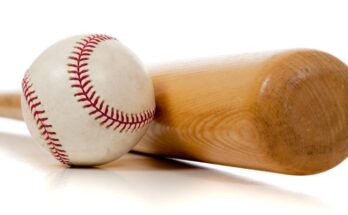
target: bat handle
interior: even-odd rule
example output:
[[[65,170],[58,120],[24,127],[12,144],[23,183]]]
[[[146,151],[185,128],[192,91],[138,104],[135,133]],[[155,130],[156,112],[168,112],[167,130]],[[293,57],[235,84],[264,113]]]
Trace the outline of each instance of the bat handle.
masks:
[[[0,117],[10,118],[12,119],[23,120],[21,110],[20,98],[20,94],[18,93],[4,93],[0,94]]]

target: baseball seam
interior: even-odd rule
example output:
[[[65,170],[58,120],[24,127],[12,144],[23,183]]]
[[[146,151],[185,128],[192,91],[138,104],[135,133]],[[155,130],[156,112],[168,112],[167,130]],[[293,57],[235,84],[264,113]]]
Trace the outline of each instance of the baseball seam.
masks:
[[[126,113],[108,105],[97,93],[93,86],[92,81],[89,75],[89,70],[88,66],[89,58],[96,47],[100,43],[107,40],[114,40],[116,39],[106,35],[95,34],[84,37],[77,41],[71,54],[68,58],[73,62],[68,63],[68,72],[70,75],[69,79],[72,83],[71,87],[77,89],[77,91],[74,95],[77,99],[78,102],[82,102],[85,109],[89,108],[90,110],[89,115],[95,115],[94,119],[98,121],[101,126],[105,126],[107,128],[112,128],[120,132],[127,131],[131,131],[132,132],[144,126],[152,121],[154,117],[155,108],[138,113]]]
[[[41,135],[48,146],[51,153],[57,160],[63,164],[68,165],[69,163],[69,158],[59,141],[57,134],[53,129],[53,126],[48,122],[48,118],[45,114],[46,111],[44,109],[41,102],[35,93],[37,92],[33,89],[33,85],[30,81],[29,73],[25,73],[22,84],[23,95],[29,108],[32,115],[36,123],[38,129]]]

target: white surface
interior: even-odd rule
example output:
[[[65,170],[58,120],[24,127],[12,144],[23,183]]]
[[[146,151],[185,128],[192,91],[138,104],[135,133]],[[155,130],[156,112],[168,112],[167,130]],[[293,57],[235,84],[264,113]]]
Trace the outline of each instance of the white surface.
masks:
[[[53,155],[62,163],[83,166],[99,165],[115,160],[130,151],[145,133],[149,123],[153,118],[153,112],[155,108],[154,91],[152,83],[143,65],[133,53],[128,48],[118,41],[104,36],[96,35],[80,35],[65,38],[47,49],[37,58],[27,71],[23,86],[26,96],[22,96],[22,113],[32,137],[42,146]],[[72,51],[85,54],[91,49],[88,57],[74,54],[72,59],[68,59]],[[77,42],[84,44],[85,40],[94,42],[99,41],[97,44],[87,43],[92,48],[77,44]],[[136,123],[130,124],[128,120],[136,119]],[[82,92],[83,96],[73,96]],[[82,86],[82,88],[72,87],[73,85]],[[76,72],[68,74],[67,70]],[[84,108],[87,104],[90,107]]]
[[[29,137],[24,124],[7,120],[0,120],[0,167],[1,171],[0,196],[0,214],[131,214],[135,212],[141,214],[347,214],[346,202],[348,174],[348,165],[347,160],[334,169],[318,175],[302,177],[297,177],[219,166],[166,161],[131,154],[119,161],[98,169],[63,169],[44,151],[39,148]],[[347,40],[348,36],[347,19],[347,1],[294,0],[290,1],[217,1],[87,1],[23,1],[13,0],[0,2],[1,41],[0,58],[1,69],[0,90],[19,90],[22,75],[36,57],[47,47],[56,41],[72,35],[84,33],[104,33],[115,36],[134,51],[146,65],[163,61],[196,57],[299,47],[320,49],[331,53],[348,63]]]

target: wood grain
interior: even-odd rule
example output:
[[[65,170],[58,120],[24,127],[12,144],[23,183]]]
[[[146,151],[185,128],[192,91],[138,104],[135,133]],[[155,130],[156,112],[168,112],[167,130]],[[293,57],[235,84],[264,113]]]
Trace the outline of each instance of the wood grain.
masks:
[[[332,168],[348,156],[348,69],[346,65],[329,54],[313,50],[289,50],[283,51],[206,59],[164,65],[149,69],[154,84],[157,108],[155,120],[144,137],[134,150],[142,153],[214,163],[297,175],[312,174]],[[1,95],[0,100],[0,116],[20,118],[19,95]]]
[[[312,174],[326,170],[336,165],[346,157],[348,146],[348,73],[346,65],[334,57],[322,52],[310,50],[291,50],[285,51],[208,59],[160,66],[151,70],[155,91],[157,108],[156,119],[143,140],[134,149],[138,151],[153,154],[256,169],[292,174]]]

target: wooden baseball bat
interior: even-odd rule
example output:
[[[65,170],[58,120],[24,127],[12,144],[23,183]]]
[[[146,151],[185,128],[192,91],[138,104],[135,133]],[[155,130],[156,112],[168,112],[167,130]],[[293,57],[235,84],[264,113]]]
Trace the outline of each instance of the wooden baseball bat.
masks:
[[[144,137],[134,150],[142,153],[214,163],[297,175],[312,174],[332,168],[346,158],[348,151],[348,70],[346,65],[329,54],[313,50],[289,50],[264,53],[206,59],[160,66],[149,70],[154,84],[157,108],[155,120]],[[15,94],[6,94],[0,96],[0,116],[21,119],[20,96]]]

